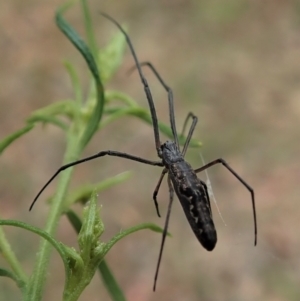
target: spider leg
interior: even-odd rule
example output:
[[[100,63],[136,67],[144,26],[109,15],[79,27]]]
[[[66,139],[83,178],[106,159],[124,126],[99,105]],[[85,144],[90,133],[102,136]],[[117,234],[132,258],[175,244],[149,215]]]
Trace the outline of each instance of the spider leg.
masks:
[[[159,180],[153,193],[153,198],[157,213],[158,216],[161,217],[159,212],[159,208],[157,200],[157,196],[160,186],[165,175],[168,171],[166,168],[164,168],[159,179]]]
[[[171,129],[173,134],[174,140],[179,150],[179,145],[178,136],[176,128],[175,118],[174,107],[174,101],[173,92],[171,88],[167,85],[158,72],[154,66],[149,62],[144,62],[140,63],[140,66],[146,66],[150,68],[158,80],[167,92],[168,94],[169,114]],[[137,67],[135,66],[128,71],[130,72]]]
[[[36,196],[30,206],[29,211],[33,208],[34,205],[38,198],[41,194],[46,188],[54,179],[58,174],[64,170],[76,165],[107,155],[110,156],[119,157],[131,160],[150,165],[155,166],[163,166],[162,162],[158,161],[153,161],[142,158],[129,154],[116,151],[108,150],[106,151],[102,151],[96,154],[82,159],[74,162],[69,163],[60,167],[55,173],[47,182],[42,188]]]
[[[168,182],[170,197],[167,214],[166,216],[165,223],[163,231],[161,244],[159,254],[156,270],[154,280],[153,290],[154,292],[156,288],[156,284],[158,276],[161,259],[167,233],[169,222],[171,211],[173,201],[174,197],[174,190],[171,183],[170,177],[168,175]]]
[[[143,73],[141,66],[134,49],[131,41],[127,33],[126,32],[118,22],[110,16],[104,13],[101,13],[101,15],[108,19],[118,27],[118,28],[123,34],[125,38],[130,49],[132,55],[135,62],[136,67],[138,71],[141,82],[142,82],[148,103],[151,115],[153,126],[155,142],[157,153],[160,158],[161,156],[161,146],[158,122],[157,116],[153,99],[148,83]]]
[[[254,245],[258,244],[257,243],[257,221],[255,203],[255,199],[254,192],[253,188],[242,179],[228,164],[224,159],[220,158],[210,162],[199,168],[194,170],[197,173],[209,168],[214,165],[219,164],[221,164],[239,180],[251,194],[252,205],[254,224]]]
[[[187,123],[190,118],[192,118],[192,123],[188,133],[188,135],[183,148],[182,152],[182,156],[184,157],[186,153],[188,147],[194,131],[197,123],[198,122],[198,118],[193,113],[189,112],[185,120],[182,131],[181,135],[182,137],[184,133],[186,128]]]

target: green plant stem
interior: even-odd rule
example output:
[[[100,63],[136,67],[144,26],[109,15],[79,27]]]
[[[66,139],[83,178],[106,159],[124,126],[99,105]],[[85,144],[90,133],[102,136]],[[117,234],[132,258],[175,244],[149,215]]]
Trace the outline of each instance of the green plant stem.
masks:
[[[90,269],[87,268],[87,267],[83,270],[83,274],[81,278],[80,276],[80,281],[77,281],[75,286],[74,289],[70,295],[64,297],[63,300],[64,301],[77,301],[81,295],[84,290],[90,282],[91,280]]]
[[[5,234],[2,228],[0,228],[0,248],[2,256],[4,257],[9,264],[13,271],[19,279],[25,283],[28,281],[27,276],[24,272],[19,262],[5,236]]]
[[[43,289],[45,285],[46,278],[50,254],[51,252],[51,245],[47,242],[43,240],[39,249],[38,256],[34,270],[29,282],[26,296],[25,297],[25,301],[38,301],[42,299]],[[71,176],[73,168],[69,168],[63,172],[59,178],[58,189],[55,197],[52,202],[50,211],[45,229],[46,233],[47,232],[54,237],[62,211],[64,199],[66,192]],[[81,149],[79,149],[78,138],[78,134],[74,132],[71,128],[68,134],[68,136],[65,156],[64,157],[64,163],[70,162],[76,160],[79,156]]]

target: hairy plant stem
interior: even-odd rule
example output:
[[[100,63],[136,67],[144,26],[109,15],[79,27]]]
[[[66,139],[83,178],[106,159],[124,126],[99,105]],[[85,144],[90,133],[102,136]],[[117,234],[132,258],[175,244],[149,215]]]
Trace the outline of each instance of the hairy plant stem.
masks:
[[[28,285],[27,291],[24,301],[37,301],[42,300],[44,285],[45,287],[46,276],[48,272],[48,268],[49,260],[51,252],[51,246],[46,240],[42,240],[38,253],[36,264]],[[51,204],[51,206],[45,229],[50,235],[54,236],[61,215],[66,192],[71,176],[73,168],[69,168],[60,174],[57,192]],[[75,160],[78,158],[81,152],[78,141],[78,135],[73,129],[73,127],[71,127],[67,135],[68,136],[66,150],[64,158],[64,164]]]

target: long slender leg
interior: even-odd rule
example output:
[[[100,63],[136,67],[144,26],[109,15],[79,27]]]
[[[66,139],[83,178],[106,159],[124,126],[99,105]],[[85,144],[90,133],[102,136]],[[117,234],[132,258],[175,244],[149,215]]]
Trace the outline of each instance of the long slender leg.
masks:
[[[165,175],[168,171],[166,168],[164,168],[159,179],[159,180],[153,193],[153,198],[157,213],[158,216],[161,217],[159,212],[159,208],[157,200],[157,196],[160,186]]]
[[[162,162],[158,161],[153,161],[142,158],[132,155],[116,151],[108,150],[106,151],[102,151],[96,154],[82,159],[77,161],[66,164],[59,168],[55,173],[42,188],[36,196],[33,201],[29,209],[29,212],[33,207],[38,198],[41,194],[46,188],[60,172],[66,169],[79,164],[107,155],[112,156],[119,157],[135,161],[154,166],[163,166]]]
[[[173,201],[174,197],[174,190],[171,183],[170,177],[168,175],[168,184],[169,188],[170,198],[169,204],[164,227],[163,231],[161,244],[159,254],[156,270],[154,280],[153,290],[154,292],[156,288],[156,284],[158,276],[161,259],[165,241],[167,234],[168,227],[171,211]]]
[[[258,244],[257,243],[257,220],[256,216],[255,199],[254,192],[253,188],[242,179],[228,164],[224,159],[220,158],[210,162],[199,168],[194,170],[197,173],[202,171],[212,166],[217,164],[221,164],[235,176],[246,188],[250,193],[251,194],[252,204],[253,213],[254,223],[254,245]]]
[[[190,118],[192,118],[192,124],[189,130],[189,132],[182,151],[182,156],[184,157],[186,153],[188,147],[198,120],[197,115],[196,117],[193,113],[189,112],[186,118],[184,123],[183,128],[181,135],[182,136],[183,136],[187,123]]]
[[[184,136],[184,132],[185,132],[187,124],[190,118],[196,118],[194,117],[198,118],[191,112],[189,112],[185,119],[182,129],[182,130],[180,135],[183,136]]]
[[[178,137],[176,129],[175,120],[174,106],[173,101],[173,94],[171,89],[164,81],[153,65],[149,62],[142,62],[141,61],[140,66],[148,66],[152,71],[155,75],[161,84],[168,93],[169,106],[170,120],[172,130],[175,141],[179,149],[179,144]],[[183,129],[181,134],[182,136],[184,132],[188,121],[191,117],[193,120],[188,135],[183,148],[182,155],[184,156],[186,152],[198,120],[197,116],[190,112],[187,116],[184,123]]]
[[[144,62],[140,63],[140,66],[148,66],[152,71],[157,78],[158,80],[167,92],[168,93],[169,113],[170,123],[175,142],[178,148],[179,148],[179,144],[177,132],[176,127],[175,119],[173,95],[172,89],[168,86],[157,71],[155,67],[149,62]],[[131,72],[132,68],[128,71]]]
[[[147,81],[144,75],[131,41],[127,33],[126,32],[119,23],[110,16],[104,13],[101,13],[101,15],[108,19],[118,27],[121,32],[122,32],[126,40],[129,47],[134,60],[142,83],[144,87],[144,89],[147,99],[151,114],[153,125],[154,134],[155,142],[157,153],[159,157],[161,156],[161,152],[160,147],[161,147],[159,131],[158,122],[156,112],[152,95]]]

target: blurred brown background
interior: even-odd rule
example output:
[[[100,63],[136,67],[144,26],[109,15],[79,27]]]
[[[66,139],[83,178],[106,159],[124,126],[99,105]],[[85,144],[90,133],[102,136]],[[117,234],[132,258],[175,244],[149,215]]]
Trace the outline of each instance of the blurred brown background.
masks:
[[[203,142],[202,153],[206,162],[222,156],[255,189],[259,231],[257,248],[253,246],[253,222],[249,193],[221,165],[208,170],[215,195],[226,226],[222,221],[214,204],[212,204],[218,235],[218,243],[215,250],[209,253],[200,246],[189,227],[178,201],[174,202],[170,230],[173,236],[166,242],[156,293],[151,292],[161,236],[148,231],[133,234],[117,244],[108,255],[107,260],[129,300],[205,300],[252,300],[276,301],[300,299],[299,181],[300,171],[299,155],[300,97],[300,1],[221,0],[207,1],[96,1],[90,0],[99,43],[103,45],[116,30],[114,26],[99,16],[98,11],[105,11],[127,26],[140,60],[151,60],[174,91],[177,123],[180,128],[187,113],[192,110],[200,119],[194,136]],[[54,11],[62,1],[12,0],[8,1],[0,0],[0,139],[22,127],[30,112],[53,102],[73,96],[69,79],[62,65],[63,59],[72,60],[82,71],[82,83],[86,84],[86,67],[81,57],[55,26],[53,19]],[[28,208],[35,194],[61,163],[64,150],[63,134],[56,127],[38,127],[11,145],[0,158],[0,202],[1,218],[23,220],[40,227],[44,226],[48,210],[45,199],[54,192],[56,181],[51,185],[30,214]],[[163,225],[164,219],[157,218],[152,201],[152,193],[160,174],[160,169],[108,157],[76,168],[71,187],[86,182],[95,182],[129,169],[134,173],[129,180],[99,195],[106,231],[102,239],[106,240],[122,229],[147,221]],[[152,159],[156,158],[152,129],[138,120],[124,118],[107,127],[92,140],[84,155],[89,155],[101,150],[112,149],[131,153]],[[31,274],[39,241],[38,237],[20,230],[6,227],[6,232],[26,271]],[[125,91],[145,107],[147,103],[137,74],[128,77],[125,72],[134,64],[128,50],[123,65],[109,88]],[[53,252],[44,300],[60,300],[64,281],[63,265],[58,255]],[[147,72],[150,81],[160,119],[168,123],[166,95],[152,75]],[[97,275],[80,300],[110,300]],[[8,279],[0,278],[0,300],[20,300],[20,296],[14,284]],[[75,233],[63,217],[59,228],[58,239],[77,248]],[[78,5],[65,16],[79,31],[84,32]],[[164,181],[159,196],[161,212],[165,216],[168,197],[167,185]],[[186,157],[196,168],[202,165],[199,150],[191,149]],[[7,266],[0,256],[0,266]]]

